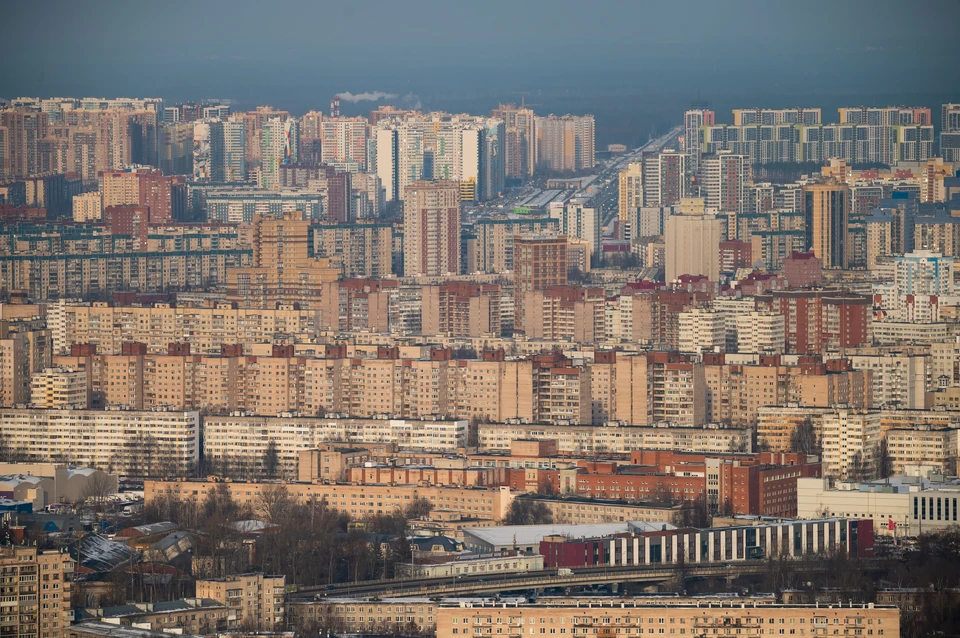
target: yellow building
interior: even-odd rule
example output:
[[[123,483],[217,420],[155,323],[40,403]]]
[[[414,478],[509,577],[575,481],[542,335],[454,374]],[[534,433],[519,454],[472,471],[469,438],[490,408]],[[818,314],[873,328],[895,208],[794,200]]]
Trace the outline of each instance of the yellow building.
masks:
[[[196,581],[196,597],[215,600],[225,605],[228,610],[228,625],[258,632],[266,631],[271,632],[285,627],[285,594],[286,576],[267,576],[262,573],[234,574],[223,578]]]

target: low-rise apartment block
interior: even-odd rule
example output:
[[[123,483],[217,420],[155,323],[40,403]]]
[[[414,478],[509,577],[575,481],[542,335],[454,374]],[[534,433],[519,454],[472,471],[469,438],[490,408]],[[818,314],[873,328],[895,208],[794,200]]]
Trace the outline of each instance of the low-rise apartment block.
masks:
[[[900,610],[894,607],[860,606],[855,608],[772,605],[717,607],[711,605],[665,606],[622,599],[603,604],[602,599],[585,607],[577,601],[565,602],[555,601],[548,605],[521,603],[506,605],[499,603],[441,603],[436,610],[437,638],[461,638],[464,634],[474,636],[477,629],[484,635],[503,627],[503,634],[509,636],[525,636],[527,628],[571,635],[613,635],[616,629],[636,635],[659,632],[695,636],[718,635],[734,628],[757,636],[764,629],[802,630],[809,635],[826,635],[835,631],[848,635],[865,635],[870,628],[886,638],[898,638],[900,634]]]
[[[228,611],[227,620],[228,625],[258,632],[270,632],[285,627],[285,594],[286,576],[267,576],[262,573],[233,574],[223,578],[196,581],[197,597],[212,599],[226,606]]]
[[[216,489],[218,485],[225,485],[236,503],[253,506],[262,501],[261,493],[283,487],[301,503],[311,499],[324,500],[330,507],[346,513],[355,518],[362,518],[393,513],[404,508],[417,498],[428,499],[437,510],[456,510],[471,518],[499,521],[504,517],[514,496],[509,487],[489,488],[401,485],[352,485],[292,482],[252,482],[195,480],[187,481],[147,480],[144,485],[145,501],[149,503],[158,499],[172,498],[202,503],[207,494]]]

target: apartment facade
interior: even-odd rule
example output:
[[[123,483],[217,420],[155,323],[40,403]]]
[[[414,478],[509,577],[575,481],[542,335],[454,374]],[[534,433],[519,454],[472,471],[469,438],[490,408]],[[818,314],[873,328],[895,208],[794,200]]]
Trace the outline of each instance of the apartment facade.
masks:
[[[259,483],[228,481],[183,481],[149,480],[144,483],[145,502],[152,502],[158,499],[174,498],[202,503],[208,493],[217,489],[217,485],[226,485],[234,501],[240,504],[255,505],[262,500],[263,490],[276,490],[278,485],[285,487],[290,494],[300,502],[306,502],[311,499],[325,500],[330,507],[346,513],[357,519],[393,513],[406,507],[415,499],[422,498],[431,502],[435,509],[458,510],[466,517],[496,521],[500,521],[506,514],[513,496],[509,487],[489,489],[469,487],[397,485],[355,485],[281,482]]]
[[[117,410],[82,410],[2,409],[0,413],[0,425],[8,437],[11,448],[20,450],[28,459],[45,460],[50,459],[119,472],[138,477],[166,474],[189,475],[200,459],[200,420],[198,412],[180,412]]]
[[[293,478],[297,476],[298,458],[302,451],[314,449],[328,442],[348,442],[352,444],[393,443],[404,449],[452,452],[467,445],[467,421],[388,419],[335,419],[291,416],[278,417],[226,416],[209,416],[204,418],[203,456],[210,462],[221,463],[227,462],[237,468],[246,468],[250,472],[258,471],[270,442],[276,445],[280,475]]]
[[[224,578],[201,580],[196,581],[196,597],[215,600],[226,606],[228,626],[259,632],[272,632],[285,627],[286,613],[285,597],[286,591],[286,577],[266,575],[262,573],[233,574]]]
[[[0,591],[6,602],[0,626],[4,634],[13,638],[60,638],[67,635],[68,628],[73,621],[71,590],[73,562],[69,554],[58,551],[39,551],[34,547],[2,546],[0,550],[0,574],[4,575]]]

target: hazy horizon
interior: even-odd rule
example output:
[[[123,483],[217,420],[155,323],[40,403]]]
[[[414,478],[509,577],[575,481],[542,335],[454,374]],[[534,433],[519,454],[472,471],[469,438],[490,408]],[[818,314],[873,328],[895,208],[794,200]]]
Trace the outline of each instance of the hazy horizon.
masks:
[[[246,0],[173,1],[151,5],[104,0],[85,2],[8,0],[0,32],[10,51],[24,51],[0,61],[0,96],[158,96],[171,103],[225,97],[244,110],[265,103],[297,113],[327,108],[331,96],[344,91],[415,94],[426,109],[484,111],[503,101],[528,100],[538,112],[593,112],[597,117],[597,145],[617,141],[632,144],[680,120],[680,110],[700,98],[718,111],[718,121],[729,121],[730,107],[821,106],[826,121],[836,120],[836,108],[843,105],[900,103],[938,108],[943,101],[960,101],[960,68],[950,46],[955,25],[960,23],[960,4],[949,0],[832,2],[811,0],[802,12],[789,5],[747,0],[720,2],[696,0],[658,4],[613,0],[593,6],[570,0],[519,3],[497,0],[470,6],[432,0],[413,0],[403,3],[370,0],[363,8],[308,0],[285,0],[264,5]],[[344,104],[346,113],[366,112],[372,103]]]

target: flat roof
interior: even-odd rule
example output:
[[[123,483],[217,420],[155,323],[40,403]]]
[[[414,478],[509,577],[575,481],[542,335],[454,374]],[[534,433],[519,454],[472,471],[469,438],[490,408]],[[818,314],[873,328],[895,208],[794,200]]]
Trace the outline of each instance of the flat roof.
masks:
[[[540,542],[544,536],[559,535],[571,538],[590,538],[634,531],[643,532],[660,531],[665,528],[672,531],[676,526],[666,522],[650,522],[637,520],[611,523],[583,524],[557,524],[464,528],[462,532],[492,546],[511,545],[528,545]]]

